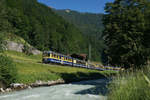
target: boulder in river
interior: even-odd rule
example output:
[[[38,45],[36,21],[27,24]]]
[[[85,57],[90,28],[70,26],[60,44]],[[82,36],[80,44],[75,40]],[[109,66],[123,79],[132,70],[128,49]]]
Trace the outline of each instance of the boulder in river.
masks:
[[[6,91],[2,88],[0,88],[0,92],[4,92]]]

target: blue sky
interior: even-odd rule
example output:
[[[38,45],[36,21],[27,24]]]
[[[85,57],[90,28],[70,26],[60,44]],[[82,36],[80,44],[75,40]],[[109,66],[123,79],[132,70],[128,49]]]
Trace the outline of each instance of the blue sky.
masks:
[[[104,13],[104,9],[105,3],[109,2],[113,2],[115,0],[38,0],[38,1],[43,3],[53,8],[60,9],[68,9],[75,10],[80,12],[84,12],[99,13]]]

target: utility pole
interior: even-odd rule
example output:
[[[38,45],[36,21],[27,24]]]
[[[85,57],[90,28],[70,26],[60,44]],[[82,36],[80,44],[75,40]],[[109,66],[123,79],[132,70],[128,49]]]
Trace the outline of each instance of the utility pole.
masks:
[[[89,62],[91,59],[91,44],[89,44]]]

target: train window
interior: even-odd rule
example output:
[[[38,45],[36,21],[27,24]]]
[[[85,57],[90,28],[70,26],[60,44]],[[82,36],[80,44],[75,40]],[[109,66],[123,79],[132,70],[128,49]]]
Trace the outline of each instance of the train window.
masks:
[[[50,53],[48,53],[48,57],[50,57]]]

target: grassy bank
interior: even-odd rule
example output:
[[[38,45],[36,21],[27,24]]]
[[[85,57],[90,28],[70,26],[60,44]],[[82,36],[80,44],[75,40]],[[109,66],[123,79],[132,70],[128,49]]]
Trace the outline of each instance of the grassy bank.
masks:
[[[17,78],[16,82],[21,83],[31,83],[37,81],[35,80],[40,80],[44,81],[51,80],[63,79],[67,82],[78,81],[88,79],[92,79],[103,78],[108,76],[112,74],[113,74],[117,73],[113,71],[101,71],[91,70],[87,69],[79,68],[64,66],[57,65],[43,64],[41,62],[41,55],[34,55],[28,56],[22,53],[17,52],[13,51],[5,51],[5,55],[6,54],[13,59],[16,65],[18,72]]]
[[[143,70],[134,72],[130,72],[124,73],[120,75],[116,78],[115,78],[110,86],[109,85],[110,92],[108,96],[108,100],[150,100],[150,68],[149,68],[150,66],[149,66]]]

